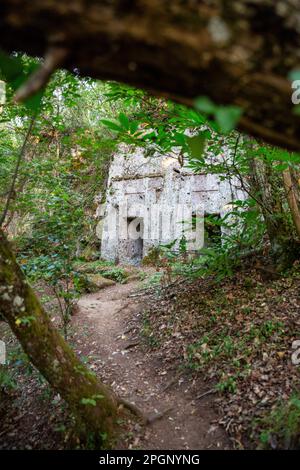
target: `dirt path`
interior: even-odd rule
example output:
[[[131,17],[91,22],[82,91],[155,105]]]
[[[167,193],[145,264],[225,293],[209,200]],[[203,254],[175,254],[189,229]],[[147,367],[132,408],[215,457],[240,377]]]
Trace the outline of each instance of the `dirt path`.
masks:
[[[81,353],[93,359],[92,367],[102,380],[109,384],[119,396],[133,402],[147,414],[152,417],[159,413],[164,415],[145,427],[135,425],[134,432],[131,442],[132,448],[153,449],[223,449],[231,446],[223,430],[217,423],[217,417],[212,408],[212,395],[199,400],[194,397],[207,389],[207,384],[203,384],[203,388],[198,386],[197,390],[188,378],[174,376],[174,372],[165,370],[162,363],[150,354],[146,354],[139,343],[139,338],[133,333],[143,309],[142,301],[130,296],[137,288],[137,281],[126,284],[109,287],[95,294],[86,295],[79,300],[79,312],[75,317],[75,325],[80,326],[80,331],[84,330],[84,337],[78,333],[77,347],[80,346]]]

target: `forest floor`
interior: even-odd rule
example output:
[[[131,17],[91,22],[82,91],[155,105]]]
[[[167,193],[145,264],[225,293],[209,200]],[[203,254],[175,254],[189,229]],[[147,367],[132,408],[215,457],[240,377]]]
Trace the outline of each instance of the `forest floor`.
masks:
[[[299,433],[300,405],[299,394],[300,368],[291,361],[293,341],[300,339],[300,274],[298,266],[282,277],[271,274],[253,262],[239,270],[232,277],[218,281],[213,277],[191,280],[177,278],[164,287],[160,284],[142,286],[139,280],[107,287],[96,293],[85,295],[80,299],[70,327],[69,340],[82,360],[121,397],[136,405],[148,419],[150,424],[145,425],[133,416],[123,425],[117,448],[163,449],[215,449],[268,447],[275,448],[299,447]],[[0,322],[0,335],[7,343],[10,371],[0,397],[0,449],[58,449],[79,447],[72,433],[73,423],[63,402],[31,366],[5,324]],[[53,300],[47,295],[47,311],[52,311],[53,321],[57,322],[57,311]]]
[[[138,282],[109,287],[96,294],[89,294],[80,299],[78,311],[73,321],[79,333],[85,327],[88,342],[81,337],[74,342],[84,355],[92,355],[94,359],[93,370],[112,387],[118,396],[125,399],[139,408],[151,423],[145,427],[133,422],[121,439],[119,445],[131,448],[154,449],[214,449],[230,447],[230,443],[224,431],[218,423],[218,417],[212,406],[212,401],[210,395],[198,401],[196,396],[207,391],[207,384],[187,376],[180,376],[175,368],[146,350],[139,333],[143,316],[145,298],[142,301],[137,292]]]

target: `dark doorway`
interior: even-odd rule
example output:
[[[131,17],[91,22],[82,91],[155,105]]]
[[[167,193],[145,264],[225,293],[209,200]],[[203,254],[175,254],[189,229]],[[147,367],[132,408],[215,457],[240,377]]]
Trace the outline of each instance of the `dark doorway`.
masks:
[[[204,219],[204,247],[220,246],[222,241],[221,223],[221,219],[220,214],[216,213],[217,214],[205,214]]]
[[[137,265],[141,263],[143,256],[144,241],[143,238],[143,218],[128,218],[127,221],[129,239],[128,240],[128,250],[127,255],[130,260],[131,264]],[[134,234],[134,239],[130,237]]]

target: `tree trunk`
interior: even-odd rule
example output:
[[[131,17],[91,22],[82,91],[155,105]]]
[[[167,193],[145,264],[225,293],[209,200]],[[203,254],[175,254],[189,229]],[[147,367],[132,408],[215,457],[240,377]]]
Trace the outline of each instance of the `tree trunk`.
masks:
[[[151,0],[75,0],[71,2],[30,0],[1,0],[0,9],[1,47],[10,52],[18,50],[42,57],[51,46],[61,46],[68,51],[63,65],[70,70],[78,68],[81,73],[95,78],[122,81],[193,106],[194,98],[200,95],[207,95],[219,104],[234,104],[242,107],[244,111],[239,127],[242,131],[260,137],[273,144],[296,150],[300,150],[300,116],[295,114],[291,98],[293,91],[288,75],[291,70],[299,68],[300,24],[300,0],[287,0],[280,2],[269,0]]]
[[[286,193],[287,199],[292,217],[297,233],[297,234],[300,239],[300,213],[299,209],[296,195],[296,191],[295,191],[292,179],[292,176],[289,168],[287,168],[287,169],[283,171],[283,180]]]
[[[262,160],[254,158],[251,163],[251,188],[256,195],[265,221],[267,231],[271,246],[271,253],[275,264],[280,272],[290,266],[295,260],[299,258],[300,250],[300,245],[294,237],[294,232],[288,221],[283,209],[280,193],[279,181],[274,181],[274,177],[271,166]]]
[[[7,321],[31,361],[52,386],[68,404],[71,410],[80,421],[83,431],[89,435],[97,443],[101,442],[104,437],[112,435],[117,414],[116,400],[108,389],[98,381],[94,374],[83,365],[55,328],[25,278],[15,259],[4,233],[0,230],[0,313]]]

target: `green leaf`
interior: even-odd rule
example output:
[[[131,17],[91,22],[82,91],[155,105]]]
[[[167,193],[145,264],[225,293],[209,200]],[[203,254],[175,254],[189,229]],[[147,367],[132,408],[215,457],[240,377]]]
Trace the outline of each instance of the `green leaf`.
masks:
[[[201,112],[205,113],[206,114],[213,114],[216,112],[217,108],[217,107],[208,97],[202,96],[204,97],[198,97],[195,101],[195,108]]]
[[[202,132],[201,132],[197,135],[190,137],[186,137],[186,141],[189,148],[191,157],[194,158],[200,158],[203,154],[205,147],[206,140],[208,135],[207,135],[206,131]]]
[[[110,129],[116,132],[122,132],[123,130],[123,128],[121,127],[116,123],[115,122],[104,119],[101,119],[100,122]]]
[[[18,57],[12,57],[0,50],[0,73],[2,77],[10,83],[23,73],[23,65],[20,58]]]
[[[20,317],[15,320],[15,323],[17,326],[22,325],[30,325],[31,322],[35,321],[35,317],[31,316],[26,316],[28,317]]]
[[[127,117],[124,113],[121,112],[118,117],[119,121],[120,122],[122,127],[127,130],[129,130],[129,121]]]
[[[43,96],[44,96],[44,91],[39,91],[32,96],[26,100],[24,102],[25,106],[29,109],[35,112],[38,111],[41,105]]]
[[[129,129],[131,134],[135,134],[137,131],[140,123],[138,122],[140,121],[132,121],[131,123],[130,121]]]
[[[290,404],[300,409],[300,400],[297,398],[295,397],[290,400]]]
[[[288,168],[289,168],[289,164],[288,163],[282,164],[284,163],[273,166],[273,169],[276,171],[281,173]]]
[[[291,82],[298,80],[300,80],[300,69],[294,69],[289,72],[288,77]]]
[[[25,83],[29,78],[36,70],[38,68],[39,64],[35,62],[30,62],[25,65],[20,57],[12,57],[0,51],[0,74],[8,83],[11,87],[14,92]],[[33,96],[24,101],[24,104],[29,110],[36,111],[40,108],[41,103],[44,92],[44,90],[41,90],[33,95]]]
[[[294,115],[299,116],[300,116],[300,105],[295,105],[292,112],[293,112]],[[300,81],[300,78],[299,79]]]
[[[215,114],[215,118],[221,132],[226,133],[227,133],[233,130],[238,122],[242,114],[242,110],[240,107],[234,106],[222,106],[217,108],[217,110]]]
[[[81,402],[81,404],[85,405],[96,406],[96,400],[91,398],[82,398],[80,402]]]
[[[278,162],[278,161],[287,163],[288,164],[299,164],[300,162],[300,155],[297,153],[292,153],[282,149],[277,149],[272,152],[270,152],[266,155],[266,159],[269,161],[274,162]]]
[[[182,133],[176,132],[173,137],[175,144],[175,145],[184,146],[186,142],[187,137],[186,137],[184,133]]]

